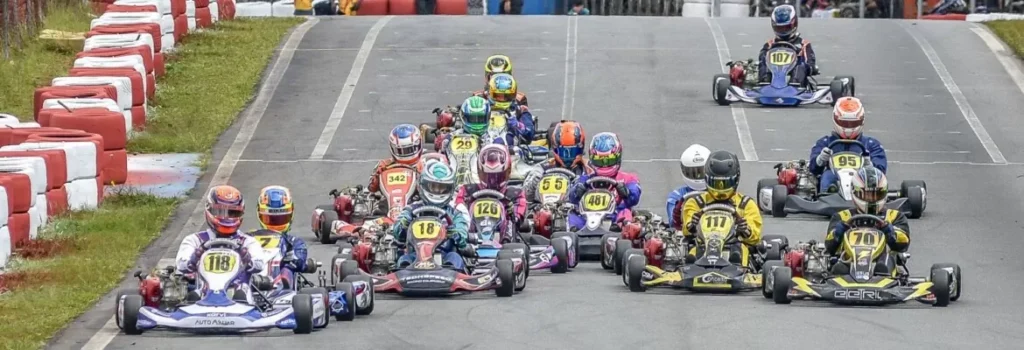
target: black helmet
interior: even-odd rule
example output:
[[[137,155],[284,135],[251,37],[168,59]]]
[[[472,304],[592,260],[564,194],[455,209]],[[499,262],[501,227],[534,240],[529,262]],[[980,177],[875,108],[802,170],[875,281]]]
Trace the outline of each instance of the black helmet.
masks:
[[[740,163],[738,157],[733,153],[726,151],[717,151],[711,153],[705,166],[705,179],[708,192],[717,200],[724,200],[733,196],[737,189],[740,178]]]
[[[888,197],[888,183],[885,174],[880,170],[872,166],[867,166],[860,169],[854,178],[852,183],[853,197],[853,201],[857,210],[861,213],[879,215],[885,212],[885,207]]]

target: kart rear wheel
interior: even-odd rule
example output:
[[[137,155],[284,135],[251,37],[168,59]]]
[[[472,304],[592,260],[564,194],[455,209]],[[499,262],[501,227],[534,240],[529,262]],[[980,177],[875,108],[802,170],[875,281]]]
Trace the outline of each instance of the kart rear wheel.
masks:
[[[938,307],[945,307],[949,305],[951,296],[950,293],[951,286],[950,279],[951,274],[942,269],[931,270],[931,276],[930,280],[933,284],[930,291],[933,293],[935,300],[933,306]]]
[[[647,288],[642,282],[642,277],[647,265],[646,257],[642,254],[636,254],[632,255],[629,255],[626,262],[625,271],[623,275],[628,287],[631,292],[645,292]]]
[[[336,281],[342,281],[349,276],[356,276],[361,275],[357,262],[353,260],[345,260],[337,267],[336,276]]]
[[[500,259],[495,261],[495,267],[498,271],[498,280],[501,285],[496,288],[495,291],[496,296],[501,297],[511,297],[515,292],[515,278],[512,261],[507,259]]]
[[[761,274],[762,280],[762,294],[765,299],[773,299],[774,291],[774,284],[772,279],[774,270],[780,267],[784,267],[784,263],[781,261],[767,261],[762,268]]]
[[[613,239],[617,239],[621,237],[621,233],[615,232],[609,232],[602,235],[599,248],[600,254],[600,262],[603,269],[608,270],[612,270],[614,266],[614,262],[612,261],[611,256],[612,252],[607,251],[608,242]]]
[[[770,204],[767,206],[761,206],[762,193],[761,195],[763,189],[773,189],[775,185],[779,184],[777,178],[764,178],[759,180],[758,180],[755,193],[758,206],[762,213],[771,213],[771,208]]]
[[[428,124],[424,123],[420,124],[419,128],[424,139],[424,143],[434,143],[436,138],[436,134],[435,133],[436,129]]]
[[[712,96],[714,101],[723,106],[727,106],[732,103],[726,97],[729,88],[731,84],[731,80],[729,75],[725,74],[716,74],[713,79]]]
[[[356,314],[362,316],[369,315],[373,312],[375,305],[375,292],[373,286],[372,278],[368,276],[359,275],[361,276],[347,276],[343,282],[348,282],[353,284],[353,288],[355,288],[355,282],[363,282],[367,285],[366,289],[366,293],[369,293],[369,305],[360,309],[357,302],[356,307]]]
[[[772,188],[771,213],[773,217],[783,218],[787,216],[785,209],[785,205],[788,198],[788,188],[784,185],[774,185]]]
[[[781,244],[774,242],[767,242],[768,244],[767,250],[764,257],[764,261],[781,261],[783,253]]]
[[[568,242],[563,239],[555,239],[550,242],[554,250],[554,255],[558,261],[556,265],[551,267],[550,269],[552,273],[562,274],[567,272],[569,267],[569,251]]]
[[[308,334],[312,332],[313,328],[313,304],[311,296],[306,294],[297,294],[291,299],[295,321],[295,327],[292,331],[296,334]]]
[[[355,250],[354,245],[346,241],[340,241],[336,243],[337,245],[337,253],[340,255],[347,255],[347,259],[351,259]]]
[[[845,87],[848,94],[847,96],[856,97],[855,88],[855,78],[852,76],[837,76],[833,78],[836,80],[845,81]]]
[[[344,293],[344,301],[348,310],[348,312],[344,314],[335,315],[336,321],[353,321],[357,313],[355,299],[354,286],[349,282],[340,282],[335,285],[335,291]]]
[[[926,184],[924,181],[916,180],[905,180],[901,182],[900,189],[900,197],[907,197],[907,203],[910,210],[909,218],[916,219],[921,217],[926,207]]]
[[[138,325],[139,312],[143,305],[142,295],[134,294],[125,295],[123,301],[120,302],[122,311],[120,319],[121,321],[120,327],[127,335],[139,335],[145,331],[138,328],[137,323]],[[115,315],[117,314],[117,310],[115,310]]]
[[[332,205],[329,210],[324,210],[321,215],[320,229],[317,233],[317,237],[320,243],[325,244],[331,244],[336,241],[332,238],[332,230],[333,222],[339,219],[337,212],[335,212]]]
[[[962,286],[961,269],[959,265],[951,263],[938,263],[932,265],[929,271],[942,270],[951,274],[950,279],[951,286],[950,289],[950,301],[957,301],[960,297],[962,293]]]
[[[789,291],[792,287],[792,271],[790,267],[780,266],[771,271],[772,281],[772,299],[777,304],[790,304],[791,300],[788,295]]]
[[[298,293],[301,294],[315,295],[319,294],[324,305],[324,309],[327,314],[325,318],[325,322],[323,326],[314,328],[326,328],[329,323],[329,318],[330,303],[329,294],[327,289],[318,287],[316,288],[306,288],[300,289]]]
[[[623,265],[623,259],[625,254],[628,250],[633,248],[632,241],[625,239],[619,239],[616,243],[612,258],[613,260],[613,270],[616,275],[622,275],[624,266]]]

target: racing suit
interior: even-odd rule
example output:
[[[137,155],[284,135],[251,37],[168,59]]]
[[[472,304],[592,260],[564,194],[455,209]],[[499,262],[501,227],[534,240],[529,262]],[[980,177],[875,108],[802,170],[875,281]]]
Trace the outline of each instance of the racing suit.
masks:
[[[400,163],[398,163],[393,157],[380,160],[371,174],[367,188],[369,192],[374,193],[380,191],[380,184],[379,177],[382,172],[396,165],[405,165]],[[422,162],[418,162],[414,165],[409,165],[414,167],[418,173],[422,171]]]
[[[839,181],[834,172],[828,171],[828,163],[820,166],[817,164],[816,160],[821,151],[831,143],[840,138],[833,133],[818,140],[811,150],[809,161],[809,170],[815,175],[820,176],[819,185],[819,193],[825,193],[830,186]],[[887,157],[884,149],[880,142],[876,139],[868,136],[860,135],[857,139],[867,148],[866,152],[870,158],[873,166],[878,169],[884,174],[887,170]],[[844,144],[836,144],[832,151],[833,153],[850,151],[855,152],[864,153],[864,150],[858,145]]]
[[[507,218],[510,224],[506,226],[507,233],[511,238],[516,233],[515,231],[523,220],[525,216],[527,208],[527,202],[523,189],[516,187],[507,187],[503,190],[498,190],[504,194],[503,203],[506,205],[507,211],[513,217]],[[464,207],[468,209],[471,204],[473,194],[480,190],[484,190],[488,189],[482,184],[467,184],[460,186],[455,201],[455,206],[460,209]]]
[[[777,40],[788,42],[801,49],[799,54],[803,60],[802,64],[798,64],[792,72],[792,80],[799,82],[806,86],[808,77],[817,73],[816,56],[809,41],[804,39],[798,33],[793,35],[789,40],[784,40],[777,38],[770,39],[761,48],[758,59],[758,80],[761,82],[771,82],[771,74],[767,66],[766,55],[770,48]]]
[[[248,302],[252,302],[249,280],[251,275],[257,274],[264,269],[265,262],[259,259],[252,259],[251,251],[258,251],[263,248],[256,239],[241,232],[237,232],[229,236],[218,235],[208,230],[204,230],[185,237],[181,243],[176,258],[176,269],[183,274],[191,274],[197,272],[200,263],[200,259],[205,250],[202,245],[213,239],[218,238],[232,239],[240,243],[241,247],[238,251],[241,265],[240,272],[232,283],[232,287],[242,292]],[[190,283],[189,290],[194,290],[195,286]]]
[[[464,213],[449,204],[439,208],[444,210],[448,215],[448,221],[447,232],[449,241],[439,246],[443,251],[442,264],[451,264],[455,270],[466,272],[465,262],[459,252],[467,247],[468,222]],[[431,205],[421,201],[410,204],[404,208],[392,227],[392,234],[397,242],[406,243],[407,229],[413,219],[413,211],[418,208]],[[411,264],[416,260],[415,248],[407,253],[403,250],[398,260],[398,266],[403,266]]]
[[[257,235],[271,233],[271,232],[280,234],[281,238],[281,242],[284,246],[284,253],[292,252],[296,259],[285,266],[294,272],[301,273],[305,271],[307,267],[308,252],[306,243],[301,238],[290,235],[286,232],[277,232],[272,230],[262,229],[251,231],[248,234],[255,237]],[[257,242],[260,242],[260,238],[256,238]]]
[[[685,185],[669,193],[666,203],[667,217],[666,215],[667,224],[671,227],[678,231],[683,230],[683,221],[681,217],[683,205],[686,202],[682,200],[686,195],[697,190],[695,190]]]
[[[884,217],[880,216],[888,225],[879,229],[886,234],[886,243],[890,250],[896,252],[907,252],[910,242],[910,231],[909,222],[906,216],[901,211],[892,209],[886,209]],[[854,214],[850,209],[840,211],[832,216],[828,227],[825,241],[826,253],[834,259],[832,260],[838,260],[837,252],[841,246],[845,234],[850,228],[847,224],[848,221]],[[896,267],[894,259],[887,255],[882,262],[891,272]],[[877,272],[885,273],[889,271],[876,271]]]
[[[761,242],[762,220],[760,211],[756,203],[752,198],[736,192],[733,196],[725,200],[715,200],[709,192],[688,198],[683,205],[681,216],[686,224],[683,234],[686,239],[692,242],[696,233],[701,211],[707,204],[728,204],[736,208],[737,213],[746,223],[748,232],[743,232],[740,221],[736,221],[739,243],[731,246],[730,260],[734,263],[748,266],[743,262],[749,260],[751,249]],[[689,250],[689,255],[699,257],[703,247],[696,246]],[[737,257],[742,261],[736,261],[731,257]]]
[[[505,140],[513,142],[506,145],[510,147],[517,144],[529,145],[533,140],[535,132],[534,118],[532,114],[526,106],[513,102],[509,110],[505,112],[507,118],[508,130],[510,140]]]
[[[528,101],[525,93],[517,92],[516,101],[519,105],[528,106]],[[489,100],[490,98],[489,93],[486,86],[484,90],[475,91],[471,96],[475,96],[482,97]]]
[[[631,208],[639,204],[641,198],[642,190],[636,174],[620,171],[614,176],[619,185],[615,187],[620,199],[612,218],[612,222],[616,224],[623,222],[628,222],[632,220],[632,215]],[[581,200],[587,189],[586,181],[593,175],[592,171],[578,176],[571,186],[568,195],[568,199],[570,203],[577,203]],[[580,229],[586,224],[586,219],[577,212],[578,208],[570,212],[567,221],[567,227],[574,231]]]

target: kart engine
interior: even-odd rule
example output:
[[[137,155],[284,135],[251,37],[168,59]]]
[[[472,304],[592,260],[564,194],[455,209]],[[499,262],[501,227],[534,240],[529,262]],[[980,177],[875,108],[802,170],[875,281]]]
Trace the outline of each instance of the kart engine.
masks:
[[[817,183],[816,178],[810,171],[806,160],[798,160],[776,165],[779,184],[785,185],[789,190],[789,194],[794,194],[806,198],[810,198],[817,194]]]
[[[823,281],[828,270],[828,258],[825,253],[825,248],[824,243],[820,243],[812,240],[808,242],[799,242],[796,249],[786,254],[785,263],[793,269],[793,275],[797,277],[802,277],[809,280],[814,283],[819,283]]]
[[[188,292],[187,288],[188,284],[183,275],[166,270],[158,272],[158,276],[160,280],[161,292],[161,303],[160,307],[164,309],[182,304],[186,299]]]
[[[394,238],[390,235],[375,235],[372,244],[372,252],[373,258],[369,273],[375,275],[384,275],[390,273],[393,264],[397,259],[397,252],[394,243]]]

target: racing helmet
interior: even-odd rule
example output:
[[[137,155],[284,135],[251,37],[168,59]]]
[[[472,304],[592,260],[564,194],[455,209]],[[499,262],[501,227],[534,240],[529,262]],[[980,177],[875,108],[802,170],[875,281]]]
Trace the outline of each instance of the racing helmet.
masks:
[[[431,205],[438,206],[447,206],[453,197],[456,185],[454,171],[447,164],[440,162],[431,162],[423,171],[419,180],[418,189],[424,202]]]
[[[441,153],[432,152],[430,153],[426,153],[422,155],[420,160],[423,168],[427,167],[433,162],[440,162],[447,165],[449,160]]]
[[[771,26],[777,38],[783,40],[789,40],[793,35],[797,33],[798,25],[798,19],[795,8],[791,5],[785,4],[775,7],[772,11],[771,16]]]
[[[864,121],[865,113],[860,99],[855,97],[842,97],[837,100],[833,110],[834,131],[837,136],[843,139],[856,139],[860,137]]]
[[[494,103],[494,109],[498,110],[507,111],[511,106],[517,95],[517,84],[515,80],[510,74],[504,73],[493,74],[488,85],[488,92],[490,97]]]
[[[733,153],[726,151],[716,151],[709,155],[705,168],[705,179],[707,192],[716,200],[726,200],[732,197],[736,193],[740,178],[740,163],[738,157]]]
[[[293,206],[293,199],[288,188],[274,185],[265,187],[261,190],[258,200],[258,218],[263,229],[272,230],[281,233],[286,233],[290,228],[294,211]]]
[[[566,168],[573,168],[574,165],[581,163],[586,144],[586,138],[584,130],[579,122],[568,120],[563,120],[552,127],[549,131],[549,145],[552,149],[555,160],[559,166]]]
[[[711,153],[709,149],[702,145],[698,144],[693,144],[683,151],[680,158],[680,164],[683,177],[683,181],[686,186],[697,191],[703,191],[706,189],[705,176],[705,167],[707,163],[707,158]]]
[[[472,96],[465,100],[461,107],[461,112],[464,123],[463,128],[466,132],[474,135],[481,136],[485,133],[488,125],[491,110],[490,103],[485,99],[478,96]]]
[[[601,176],[615,178],[621,167],[623,148],[621,143],[616,134],[609,132],[602,132],[595,135],[591,143],[589,150],[589,161],[597,176]]]
[[[483,147],[480,151],[477,164],[478,166],[478,175],[481,182],[486,188],[496,190],[501,190],[509,179],[511,175],[511,168],[512,161],[508,149],[504,144],[493,143]]]
[[[485,81],[489,82],[492,75],[501,73],[510,74],[514,73],[512,63],[509,57],[505,55],[492,55],[486,59],[485,66]]]
[[[241,193],[237,188],[227,185],[220,185],[210,189],[206,196],[206,206],[205,213],[207,225],[216,235],[229,236],[234,235],[240,228],[244,214],[244,201]]]
[[[885,211],[885,207],[888,197],[888,184],[885,174],[880,170],[872,166],[866,166],[861,168],[853,179],[852,188],[853,201],[858,212],[865,214],[882,215]]]
[[[410,165],[418,162],[423,150],[420,130],[411,124],[402,124],[395,127],[389,134],[389,139],[390,149],[393,157],[398,163]]]

